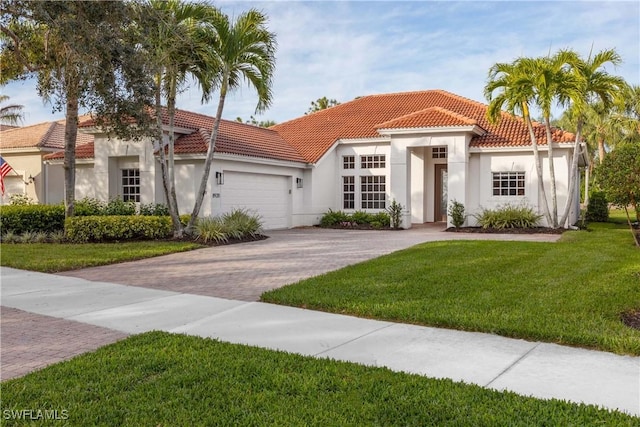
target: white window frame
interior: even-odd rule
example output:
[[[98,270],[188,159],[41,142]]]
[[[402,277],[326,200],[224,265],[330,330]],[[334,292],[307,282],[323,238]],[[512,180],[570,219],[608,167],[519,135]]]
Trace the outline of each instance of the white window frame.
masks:
[[[437,147],[431,147],[432,159],[446,159],[448,154],[448,151],[446,146],[439,146]]]
[[[355,156],[353,155],[347,155],[343,156],[343,169],[347,170],[350,169],[355,169]]]
[[[355,180],[355,175],[350,175],[348,176],[343,176],[342,179],[343,183],[342,200],[343,209],[350,210],[355,209],[356,204],[355,195],[356,197]]]
[[[375,155],[361,155],[360,158],[361,169],[381,169],[386,168],[386,154],[377,154]]]
[[[523,171],[510,172],[492,172],[492,182],[491,186],[492,190],[492,195],[495,197],[522,197],[526,195],[526,173]]]
[[[128,201],[132,201],[136,203],[140,202],[140,168],[123,168],[120,175],[121,179],[120,186],[122,193],[122,200],[126,202]]]
[[[362,209],[385,209],[387,204],[386,201],[387,198],[386,193],[386,175],[360,175],[360,205]]]

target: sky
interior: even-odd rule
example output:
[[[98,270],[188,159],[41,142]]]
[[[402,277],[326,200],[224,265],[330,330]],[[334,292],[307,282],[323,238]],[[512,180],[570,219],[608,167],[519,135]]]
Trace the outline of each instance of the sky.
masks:
[[[607,68],[607,72],[621,76],[630,84],[640,84],[640,1],[419,1],[397,2],[373,1],[278,1],[265,2],[243,1],[219,1],[214,3],[232,18],[254,6],[269,16],[268,26],[277,38],[276,69],[273,84],[273,103],[267,111],[259,115],[255,114],[257,98],[253,89],[245,85],[227,97],[223,117],[232,120],[241,117],[246,120],[253,114],[258,120],[286,121],[301,116],[309,109],[311,102],[325,96],[343,103],[364,95],[434,89],[441,89],[481,102],[486,102],[483,93],[489,67],[498,62],[510,62],[521,56],[534,57],[555,53],[558,49],[571,48],[586,57],[592,52],[613,48],[624,58],[621,66]],[[63,112],[52,113],[52,107],[43,103],[37,93],[34,80],[13,82],[0,88],[0,93],[10,96],[10,101],[24,106],[25,120],[23,126],[63,118]],[[178,108],[215,116],[216,101],[203,105],[196,84],[184,88],[178,99]]]

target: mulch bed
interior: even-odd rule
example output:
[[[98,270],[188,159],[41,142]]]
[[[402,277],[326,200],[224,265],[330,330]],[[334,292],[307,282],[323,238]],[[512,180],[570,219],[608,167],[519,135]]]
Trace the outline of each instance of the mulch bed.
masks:
[[[623,323],[628,326],[632,328],[640,330],[640,309],[638,310],[632,311],[625,313],[622,314],[621,318]]]
[[[566,231],[566,229],[560,228],[537,227],[529,228],[506,228],[502,229],[475,227],[462,227],[458,229],[454,227],[450,227],[445,230],[448,232],[471,233],[515,234],[561,234]]]

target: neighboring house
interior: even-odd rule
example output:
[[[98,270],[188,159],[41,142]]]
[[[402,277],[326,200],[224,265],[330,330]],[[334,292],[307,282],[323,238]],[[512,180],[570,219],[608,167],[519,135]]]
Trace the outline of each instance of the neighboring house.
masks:
[[[328,209],[349,211],[362,210],[374,212],[386,209],[393,199],[404,206],[403,227],[426,222],[445,221],[448,202],[454,199],[462,203],[469,214],[506,204],[526,204],[539,211],[540,199],[529,133],[522,120],[505,113],[498,125],[489,124],[486,118],[487,105],[439,90],[367,96],[265,129],[232,121],[222,121],[207,192],[201,215],[217,215],[238,206],[253,210],[263,217],[266,229],[283,228],[316,224]],[[162,203],[164,199],[159,165],[152,141],[141,142],[110,140],[88,121],[80,124],[81,130],[94,136],[96,142],[77,146],[78,165],[76,197],[95,197],[103,200],[118,197],[142,203]],[[179,110],[176,119],[176,173],[179,207],[183,214],[191,211],[201,175],[209,137],[214,118]],[[567,188],[574,135],[554,129],[554,162],[558,192],[558,204],[561,210],[570,191],[579,192],[579,179],[572,190]],[[47,189],[49,200],[62,201],[62,152],[47,157],[47,174],[53,179]],[[536,123],[534,129],[539,141],[545,175],[548,176],[547,149],[544,127]],[[569,222],[573,225],[579,214],[579,199],[575,198]],[[473,225],[476,221],[470,216],[466,224]],[[167,120],[164,116],[166,138]]]
[[[47,179],[43,165],[44,156],[64,149],[65,120],[59,121],[42,123],[30,126],[18,127],[2,125],[0,129],[0,154],[13,169],[4,179],[5,183],[5,193],[1,200],[3,204],[8,203],[11,195],[16,194],[26,195],[35,201],[41,203],[51,203],[46,190]],[[78,145],[93,142],[93,135],[79,134],[77,140]],[[79,120],[87,120],[89,116],[82,116]]]

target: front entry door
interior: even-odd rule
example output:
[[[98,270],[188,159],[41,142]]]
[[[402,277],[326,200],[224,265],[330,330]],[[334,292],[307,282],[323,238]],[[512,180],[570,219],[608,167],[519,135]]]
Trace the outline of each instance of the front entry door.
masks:
[[[436,222],[447,222],[448,193],[447,195],[448,179],[447,164],[436,164],[435,167],[435,213],[434,218]]]

